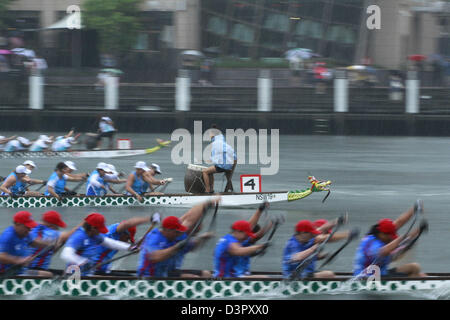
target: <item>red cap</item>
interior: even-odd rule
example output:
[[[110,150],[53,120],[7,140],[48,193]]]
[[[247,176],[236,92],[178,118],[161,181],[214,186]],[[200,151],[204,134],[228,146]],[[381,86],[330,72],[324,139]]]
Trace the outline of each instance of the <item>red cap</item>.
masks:
[[[234,222],[232,226],[231,227],[233,230],[242,231],[246,233],[249,237],[254,238],[257,236],[252,232],[252,228],[250,223],[248,221],[244,220],[240,220],[235,222]]]
[[[109,231],[108,230],[105,225],[105,220],[104,216],[99,213],[91,213],[85,218],[85,222],[87,223],[98,230],[101,233],[106,233]]]
[[[48,211],[43,214],[42,219],[45,222],[53,224],[58,226],[62,228],[64,228],[66,227],[66,223],[62,220],[61,215],[56,211]]]
[[[128,235],[129,233],[130,240],[134,245],[135,241],[135,235],[137,230],[135,225],[134,227],[131,227],[127,229]]]
[[[162,222],[162,227],[166,229],[171,229],[176,230],[180,232],[185,232],[187,229],[187,227],[181,224],[180,220],[175,216],[167,216]]]
[[[38,224],[30,217],[32,216],[30,212],[26,211],[18,211],[13,217],[13,221],[16,223],[22,224],[31,229],[32,228],[36,227]]]
[[[329,222],[325,219],[319,219],[313,222],[313,226],[316,228],[318,228],[324,225]],[[331,227],[328,231],[328,233],[331,233]]]
[[[378,222],[378,226],[377,228],[380,232],[388,234],[394,239],[396,239],[398,236],[396,232],[396,227],[394,223],[391,219],[383,219]]]
[[[296,226],[296,231],[299,232],[306,232],[318,235],[318,234],[322,233],[321,232],[317,230],[311,221],[307,220],[302,220],[298,222]]]

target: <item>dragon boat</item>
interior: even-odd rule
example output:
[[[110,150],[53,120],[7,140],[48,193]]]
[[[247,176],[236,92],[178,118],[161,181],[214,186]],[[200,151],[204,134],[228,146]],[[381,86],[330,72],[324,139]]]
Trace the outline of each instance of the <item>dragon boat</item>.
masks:
[[[212,197],[221,195],[221,206],[226,207],[237,207],[254,206],[266,201],[270,203],[283,202],[289,202],[302,199],[316,192],[328,191],[323,201],[329,196],[331,181],[319,181],[313,176],[308,177],[312,187],[302,190],[264,192],[234,193],[202,194],[194,194],[188,193],[172,194],[152,195],[144,196],[142,203],[132,196],[113,195],[99,196],[74,196],[64,197],[60,200],[50,196],[26,196],[20,197],[0,196],[0,207],[15,208],[61,207],[105,207],[128,206],[148,206],[171,207],[189,207],[205,201]]]
[[[74,278],[57,281],[53,279],[33,277],[17,276],[12,278],[0,279],[0,296],[31,296],[37,297],[49,295],[54,296],[91,297],[113,296],[130,298],[159,299],[218,299],[238,297],[243,298],[265,298],[269,296],[281,297],[298,296],[309,294],[325,294],[385,292],[401,292],[420,291],[424,292],[442,289],[450,285],[450,273],[435,273],[423,278],[383,278],[379,281],[353,280],[350,274],[338,273],[336,278],[325,279],[306,278],[299,280],[288,281],[282,278],[280,274],[272,273],[269,277],[251,278],[204,279],[194,278],[161,278],[141,279],[134,276],[98,276]]]
[[[158,145],[152,148],[136,149],[93,150],[81,150],[63,151],[59,152],[55,151],[14,151],[12,152],[0,151],[0,159],[7,159],[26,158],[30,159],[41,158],[57,158],[55,157],[64,158],[109,158],[128,157],[149,154],[159,150],[164,147],[168,146],[172,141],[164,141],[157,138]]]

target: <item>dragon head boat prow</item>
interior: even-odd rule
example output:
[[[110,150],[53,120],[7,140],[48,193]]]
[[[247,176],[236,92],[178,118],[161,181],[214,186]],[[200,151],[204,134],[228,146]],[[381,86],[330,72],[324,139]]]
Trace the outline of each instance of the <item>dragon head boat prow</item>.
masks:
[[[308,179],[311,184],[311,187],[307,189],[301,190],[290,191],[288,195],[288,201],[292,201],[301,199],[306,197],[315,192],[327,191],[327,194],[322,201],[323,202],[327,199],[330,194],[331,190],[330,191],[330,186],[332,183],[330,180],[324,181],[316,179],[314,176],[308,176]]]

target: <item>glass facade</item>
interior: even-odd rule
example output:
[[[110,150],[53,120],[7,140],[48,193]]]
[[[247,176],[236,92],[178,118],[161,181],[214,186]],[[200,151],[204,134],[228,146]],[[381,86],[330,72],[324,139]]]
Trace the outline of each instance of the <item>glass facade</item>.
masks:
[[[282,57],[287,50],[294,48],[307,48],[324,57],[328,57],[345,62],[351,62],[354,58],[363,10],[364,0],[286,0],[282,1],[268,0],[202,0],[202,45],[203,49],[214,47],[220,49],[221,55],[247,58]]]

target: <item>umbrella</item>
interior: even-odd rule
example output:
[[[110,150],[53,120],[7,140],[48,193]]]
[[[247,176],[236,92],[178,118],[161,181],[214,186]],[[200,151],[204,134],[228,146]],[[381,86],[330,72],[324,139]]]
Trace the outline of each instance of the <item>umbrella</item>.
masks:
[[[422,61],[426,59],[426,56],[424,55],[420,55],[417,54],[413,55],[409,55],[408,58],[409,60],[414,61]]]
[[[186,50],[180,53],[183,55],[188,55],[200,57],[204,57],[204,54],[202,52],[194,50]]]
[[[0,49],[0,54],[5,55],[6,55],[13,53],[9,50],[4,50]]]
[[[32,50],[27,49],[23,48],[15,48],[11,50],[11,51],[18,55],[21,55],[27,57],[27,58],[32,59],[36,57],[35,54],[36,53]]]
[[[296,49],[291,49],[286,52],[285,55],[286,59],[300,58],[303,59],[310,59],[313,55],[313,53],[311,49],[303,48],[294,48]]]

